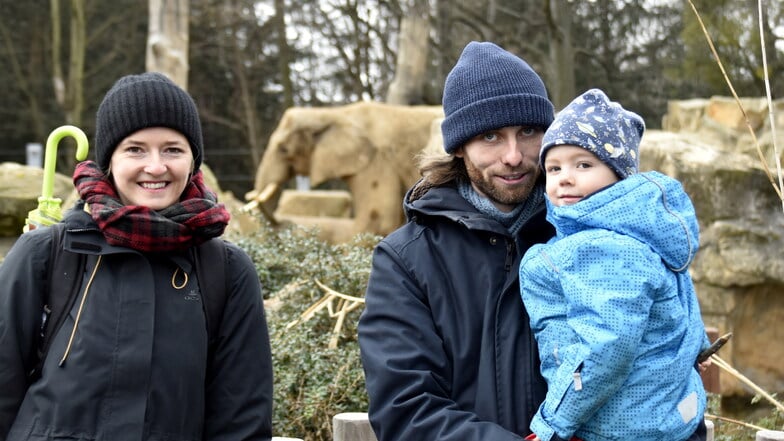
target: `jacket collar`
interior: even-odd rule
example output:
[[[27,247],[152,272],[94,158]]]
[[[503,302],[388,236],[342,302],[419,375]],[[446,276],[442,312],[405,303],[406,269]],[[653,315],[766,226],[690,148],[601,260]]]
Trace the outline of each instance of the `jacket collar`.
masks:
[[[65,228],[64,247],[66,251],[82,254],[100,255],[124,253],[139,253],[136,251],[128,248],[115,246],[108,244],[99,228],[92,218],[89,212],[85,210],[83,201],[78,201],[74,207],[68,211],[64,217]]]
[[[480,212],[464,198],[460,194],[455,185],[446,185],[429,188],[416,199],[412,200],[412,194],[421,182],[408,190],[404,199],[404,207],[407,220],[411,221],[420,216],[433,217],[440,217],[464,225],[467,229],[488,231],[510,237],[508,229],[495,220]],[[534,218],[544,217],[545,206],[543,202]]]

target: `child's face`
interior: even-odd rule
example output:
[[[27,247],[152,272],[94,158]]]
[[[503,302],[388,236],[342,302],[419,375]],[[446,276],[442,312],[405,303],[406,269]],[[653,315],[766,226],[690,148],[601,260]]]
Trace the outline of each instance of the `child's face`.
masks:
[[[620,180],[610,167],[589,151],[581,147],[570,145],[561,145],[550,148],[547,152],[544,163],[544,167],[546,178],[546,192],[552,204],[556,206],[570,205],[578,202],[592,193]]]

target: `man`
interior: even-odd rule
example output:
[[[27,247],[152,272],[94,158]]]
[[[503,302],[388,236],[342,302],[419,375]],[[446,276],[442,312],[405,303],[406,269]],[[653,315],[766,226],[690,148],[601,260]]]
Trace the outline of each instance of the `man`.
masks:
[[[492,43],[469,43],[445,82],[443,102],[445,116],[441,129],[447,156],[424,158],[420,167],[424,177],[407,193],[404,204],[409,222],[385,238],[375,250],[364,312],[359,322],[359,340],[370,404],[370,420],[379,441],[406,440],[470,441],[475,440],[521,440],[530,433],[529,424],[547,390],[539,371],[539,357],[519,293],[518,266],[523,253],[534,243],[546,242],[554,233],[545,219],[544,184],[537,162],[543,133],[553,120],[554,111],[542,81],[526,62]]]

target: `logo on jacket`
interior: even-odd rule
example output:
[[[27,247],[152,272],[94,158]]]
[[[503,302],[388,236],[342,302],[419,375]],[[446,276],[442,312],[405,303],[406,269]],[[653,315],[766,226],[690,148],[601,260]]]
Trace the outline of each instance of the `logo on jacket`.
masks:
[[[199,301],[200,299],[200,292],[194,289],[191,289],[184,297],[185,300],[194,301]]]

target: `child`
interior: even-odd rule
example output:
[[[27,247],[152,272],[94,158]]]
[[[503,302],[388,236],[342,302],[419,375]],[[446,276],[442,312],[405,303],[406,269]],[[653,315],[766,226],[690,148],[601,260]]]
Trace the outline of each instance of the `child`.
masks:
[[[546,244],[535,245],[525,254],[520,267],[521,294],[539,347],[542,373],[548,384],[548,392],[530,426],[533,434],[529,439],[568,440],[573,437],[588,441],[634,439],[639,441],[680,440],[704,440],[705,393],[695,362],[699,350],[709,345],[688,268],[698,248],[698,225],[692,203],[678,182],[657,172],[637,173],[639,143],[645,127],[642,118],[608,99],[602,91],[593,88],[577,98],[560,112],[544,136],[539,159],[546,175],[547,219],[556,227],[556,236]]]

